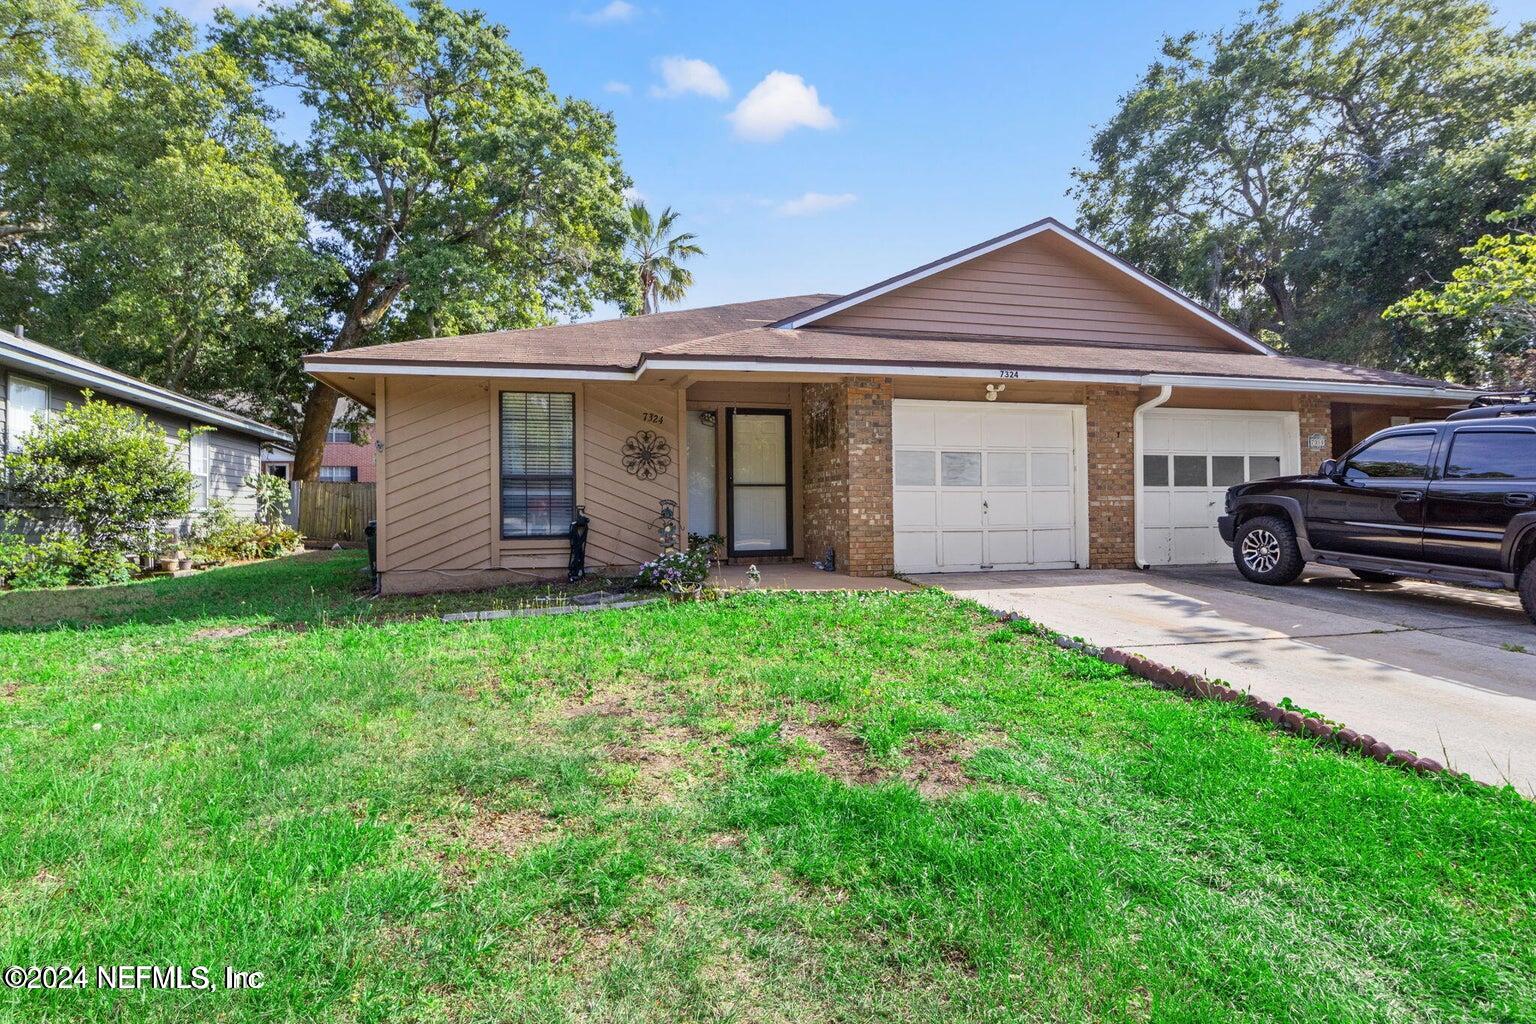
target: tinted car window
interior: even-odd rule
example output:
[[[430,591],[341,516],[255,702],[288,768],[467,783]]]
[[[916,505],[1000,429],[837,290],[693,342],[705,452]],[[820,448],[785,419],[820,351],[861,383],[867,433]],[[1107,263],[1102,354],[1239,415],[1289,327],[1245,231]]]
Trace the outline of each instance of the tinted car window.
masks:
[[[1434,437],[1431,433],[1389,436],[1369,445],[1350,458],[1345,467],[1345,478],[1353,480],[1380,479],[1421,479],[1426,477],[1430,451]]]
[[[1536,433],[1513,431],[1460,431],[1454,436],[1447,473],[1448,478],[1462,479],[1527,480],[1536,479]]]

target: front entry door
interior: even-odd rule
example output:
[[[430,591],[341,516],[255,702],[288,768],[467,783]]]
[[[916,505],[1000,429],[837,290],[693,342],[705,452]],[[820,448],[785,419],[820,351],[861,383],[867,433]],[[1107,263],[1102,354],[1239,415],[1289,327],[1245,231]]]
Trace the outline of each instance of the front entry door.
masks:
[[[1309,540],[1319,550],[1411,560],[1422,558],[1426,491],[1429,485],[1429,464],[1435,438],[1434,431],[1388,435],[1349,455],[1333,480],[1324,482],[1309,495],[1307,514]]]
[[[728,543],[730,556],[785,555],[790,554],[790,416],[787,410],[733,410],[728,411],[727,424]]]

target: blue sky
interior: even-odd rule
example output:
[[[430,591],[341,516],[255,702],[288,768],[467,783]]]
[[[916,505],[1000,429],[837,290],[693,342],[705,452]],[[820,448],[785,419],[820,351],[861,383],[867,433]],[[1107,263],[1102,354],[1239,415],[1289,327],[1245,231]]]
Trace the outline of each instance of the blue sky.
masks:
[[[1253,4],[1188,0],[1077,2],[686,2],[682,0],[587,0],[583,3],[486,0],[476,5],[509,27],[512,43],[548,73],[555,91],[589,97],[615,113],[625,167],[652,208],[673,205],[708,252],[692,263],[697,284],[682,305],[692,306],[818,291],[845,292],[1044,215],[1071,221],[1070,170],[1083,161],[1089,137],[1155,55],[1162,34],[1213,30]],[[1536,0],[1506,0],[1496,5],[1507,22],[1536,18]],[[207,0],[182,0],[194,12]]]

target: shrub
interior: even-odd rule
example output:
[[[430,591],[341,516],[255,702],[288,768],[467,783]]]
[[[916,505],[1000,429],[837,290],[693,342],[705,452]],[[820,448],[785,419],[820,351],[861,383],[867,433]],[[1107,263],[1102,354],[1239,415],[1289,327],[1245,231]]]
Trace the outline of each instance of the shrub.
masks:
[[[664,554],[640,567],[638,579],[642,585],[677,591],[703,583],[709,575],[711,548],[707,545],[699,545],[685,552],[675,552]]]
[[[227,507],[220,510],[211,509],[193,527],[191,550],[194,558],[207,562],[243,561],[277,557],[298,550],[303,542],[297,530],[287,526],[268,527],[254,521],[237,518]]]
[[[258,473],[247,476],[244,480],[245,486],[252,488],[255,494],[256,513],[255,518],[258,523],[270,528],[275,528],[282,524],[291,507],[291,489],[287,481],[267,473]]]
[[[77,537],[55,533],[34,544],[17,535],[0,535],[0,585],[15,589],[47,589],[70,585],[101,585],[126,582],[132,576],[131,567],[118,551],[89,548]]]
[[[180,432],[178,445],[168,445],[166,433],[135,409],[92,399],[88,391],[83,405],[72,405],[40,422],[23,440],[19,451],[5,457],[5,465],[18,501],[33,506],[93,551],[116,551],[158,523],[185,515],[190,507],[192,477],[186,467],[190,433]]]

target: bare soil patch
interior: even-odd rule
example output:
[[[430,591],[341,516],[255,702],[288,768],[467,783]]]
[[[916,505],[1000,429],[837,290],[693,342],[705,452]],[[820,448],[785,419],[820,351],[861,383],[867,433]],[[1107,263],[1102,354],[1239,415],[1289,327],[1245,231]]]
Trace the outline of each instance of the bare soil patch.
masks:
[[[223,626],[200,629],[191,634],[191,640],[209,640],[241,637],[249,635],[255,631],[254,627],[242,626]]]

